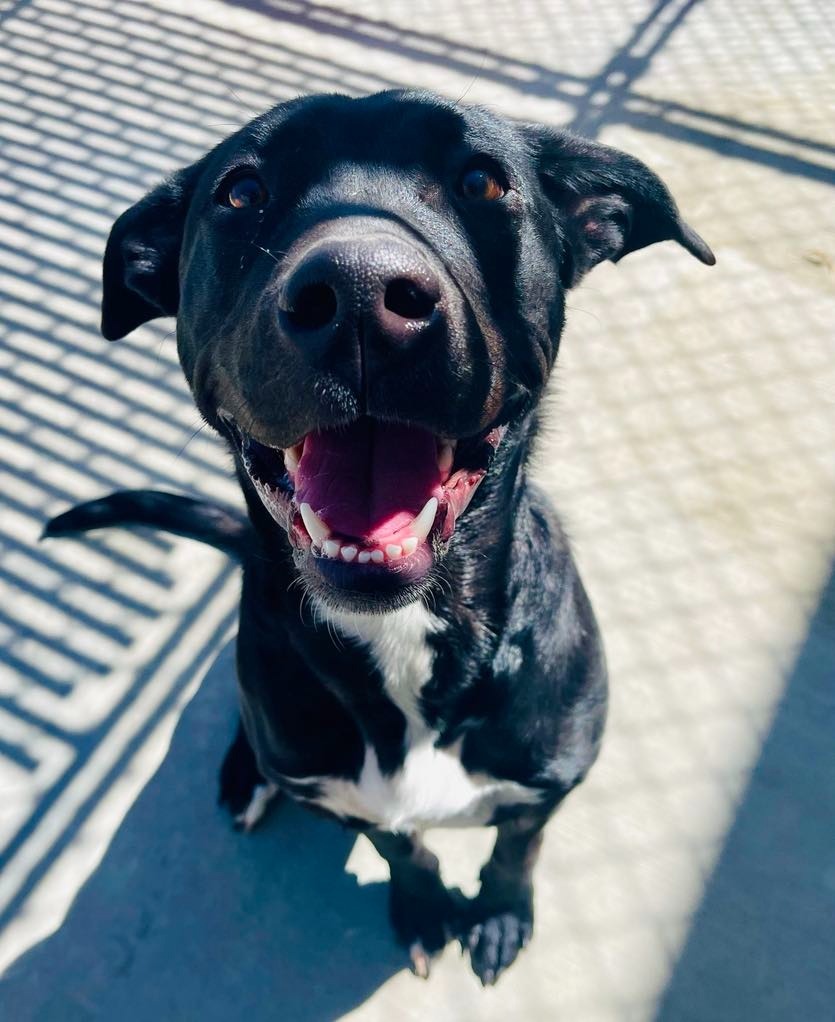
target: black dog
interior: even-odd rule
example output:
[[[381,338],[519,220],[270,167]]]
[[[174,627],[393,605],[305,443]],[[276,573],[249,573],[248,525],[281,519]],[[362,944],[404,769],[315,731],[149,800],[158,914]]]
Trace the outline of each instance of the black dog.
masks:
[[[116,221],[104,259],[103,334],[116,340],[151,318],[176,314],[179,357],[201,415],[229,441],[250,517],[183,498],[145,491],[119,494],[77,508],[49,523],[49,536],[127,522],[152,525],[222,546],[243,560],[238,660],[242,725],[221,771],[221,798],[245,826],[253,825],[271,796],[282,791],[365,832],[390,865],[391,922],[420,974],[452,934],[463,939],[481,982],[492,983],[530,938],[533,920],[531,874],[547,818],[589,769],[598,751],[606,709],[606,670],[595,621],[558,520],[526,474],[540,399],[558,351],[566,291],[597,263],[669,238],[709,265],[712,252],[684,222],[662,182],[638,160],[607,147],[540,126],[523,126],[422,93],[389,92],[361,99],[322,95],[287,102],[261,116],[146,196]],[[476,900],[464,905],[442,886],[436,859],[418,840],[427,826],[498,825],[498,837]]]

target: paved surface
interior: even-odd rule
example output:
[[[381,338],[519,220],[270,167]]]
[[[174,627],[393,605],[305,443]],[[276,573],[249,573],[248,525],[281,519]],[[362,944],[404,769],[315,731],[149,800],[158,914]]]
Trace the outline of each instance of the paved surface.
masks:
[[[12,1019],[423,1020],[826,1020],[835,1004],[833,702],[835,615],[833,500],[835,493],[835,204],[832,191],[833,12],[823,0],[668,0],[364,3],[35,0],[0,7],[0,642],[0,964],[8,967],[0,1013]],[[381,864],[336,828],[287,806],[250,840],[231,833],[213,805],[213,771],[233,718],[230,650],[238,579],[223,559],[185,541],[110,533],[85,543],[35,543],[46,516],[114,486],[153,485],[236,499],[223,453],[200,426],[178,374],[169,322],[108,347],[96,333],[100,252],[111,220],[149,185],[272,102],[307,90],[367,91],[398,84],[422,85],[523,118],[570,124],[639,155],[664,175],[689,219],[717,250],[719,265],[709,272],[673,246],[659,246],[598,270],[574,296],[553,401],[553,435],[538,468],[566,517],[607,641],[614,688],[610,728],[599,767],[551,823],[538,875],[537,938],[496,990],[483,992],[450,948],[426,985],[408,976],[386,930]],[[472,886],[488,834],[432,834],[450,880]]]

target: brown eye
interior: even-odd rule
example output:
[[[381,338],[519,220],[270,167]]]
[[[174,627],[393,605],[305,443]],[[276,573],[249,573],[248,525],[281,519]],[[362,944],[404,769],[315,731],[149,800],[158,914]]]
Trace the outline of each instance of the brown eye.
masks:
[[[482,168],[474,168],[467,171],[462,177],[460,186],[463,195],[470,200],[495,201],[503,198],[507,191],[506,185],[501,182],[496,174]]]
[[[262,206],[267,202],[268,196],[266,188],[259,178],[253,174],[246,174],[236,179],[229,184],[225,202],[230,206],[237,209],[256,207]]]

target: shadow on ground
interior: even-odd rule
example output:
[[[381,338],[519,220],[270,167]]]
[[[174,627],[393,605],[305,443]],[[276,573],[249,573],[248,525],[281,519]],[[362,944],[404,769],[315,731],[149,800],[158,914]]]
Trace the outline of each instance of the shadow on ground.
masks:
[[[350,1011],[405,964],[387,927],[385,883],[361,885],[343,869],[355,835],[290,803],[279,806],[256,833],[246,836],[234,832],[222,811],[215,806],[215,774],[235,717],[232,646],[223,651],[180,720],[167,759],[126,817],[104,859],[76,899],[63,927],[12,966],[0,988],[3,1003],[13,1005],[16,1018],[42,1022],[77,1022],[90,1019],[226,1021],[239,1018],[322,1022]]]
[[[833,569],[787,685],[786,692],[737,815],[661,1005],[656,1022],[703,1022],[707,1019],[755,1019],[759,1022],[787,1022],[791,1019],[821,1020],[831,1018],[835,999],[835,851],[832,825],[835,818],[835,776],[832,769],[835,716],[832,652],[835,635],[835,573]]]
[[[833,173],[827,161],[835,152],[829,141],[787,133],[767,124],[732,117],[672,100],[661,100],[640,87],[641,81],[657,56],[703,0],[655,0],[598,72],[585,76],[509,57],[501,52],[405,27],[394,20],[375,19],[335,5],[301,0],[225,0],[231,6],[242,7],[284,23],[312,29],[324,37],[333,37],[385,52],[393,58],[436,65],[512,88],[521,94],[561,100],[574,110],[565,128],[596,138],[604,127],[620,124],[700,146],[722,155],[769,166],[784,173],[829,183]],[[380,82],[380,87],[402,87],[403,81]],[[787,145],[802,148],[800,153],[784,151]]]

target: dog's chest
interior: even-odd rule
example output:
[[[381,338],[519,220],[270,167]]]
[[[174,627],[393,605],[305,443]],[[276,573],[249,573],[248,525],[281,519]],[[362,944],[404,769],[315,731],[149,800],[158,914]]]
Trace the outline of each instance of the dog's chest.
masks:
[[[382,772],[373,744],[366,744],[363,765],[356,780],[330,777],[304,778],[315,782],[316,794],[306,799],[341,817],[361,819],[390,831],[412,831],[434,826],[486,825],[498,807],[538,801],[538,791],[513,782],[466,770],[460,760],[460,742],[446,748],[436,747],[437,733],[429,727],[420,712],[419,693],[432,676],[433,652],[428,638],[442,630],[441,622],[418,603],[391,614],[375,616],[329,613],[330,620],[344,638],[365,648],[382,676],[386,694],[407,719],[402,765],[391,773]]]

